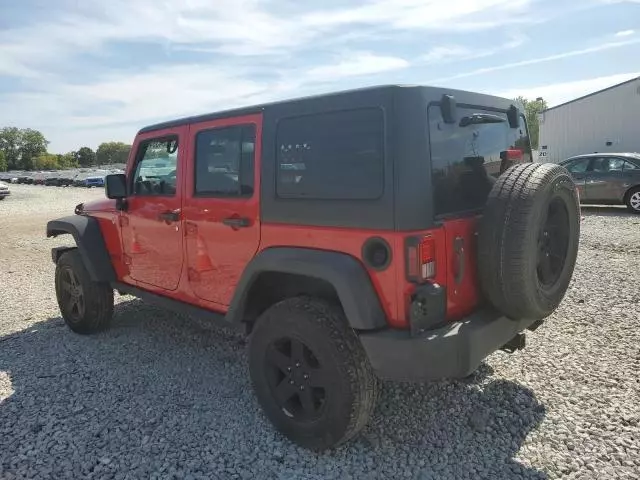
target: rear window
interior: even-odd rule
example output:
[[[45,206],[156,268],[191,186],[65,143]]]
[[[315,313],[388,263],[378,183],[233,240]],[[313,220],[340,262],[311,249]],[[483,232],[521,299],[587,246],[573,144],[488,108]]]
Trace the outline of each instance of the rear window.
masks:
[[[328,199],[377,199],[383,194],[384,130],[384,120],[382,110],[375,108],[356,109],[284,119],[279,123],[277,133],[277,196],[287,198]]]
[[[481,209],[484,205],[496,178],[510,166],[517,162],[531,162],[531,151],[524,116],[521,116],[519,128],[510,128],[506,112],[499,112],[475,108],[457,107],[458,122],[451,124],[444,123],[439,105],[431,105],[428,110],[430,134],[431,162],[434,193],[435,215],[444,215]]]

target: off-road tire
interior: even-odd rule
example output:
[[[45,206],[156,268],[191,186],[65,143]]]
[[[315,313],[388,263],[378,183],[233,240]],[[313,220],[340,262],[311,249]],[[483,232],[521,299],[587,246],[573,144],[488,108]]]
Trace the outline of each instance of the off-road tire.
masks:
[[[480,222],[478,240],[478,274],[481,288],[486,299],[507,316],[514,319],[542,319],[551,314],[558,306],[564,297],[573,273],[579,245],[580,225],[580,207],[575,185],[569,173],[564,167],[554,164],[527,163],[514,166],[501,175],[491,191]],[[554,212],[567,212],[562,217],[566,224],[566,236],[561,237],[566,248],[564,263],[558,263],[554,273],[557,278],[548,285],[541,281],[538,262],[543,225],[552,207]]]
[[[282,434],[303,447],[315,450],[323,450],[343,443],[354,437],[368,422],[377,402],[379,394],[379,384],[356,334],[349,326],[344,314],[340,308],[319,299],[307,297],[296,297],[284,300],[272,306],[258,318],[251,335],[249,345],[249,365],[252,384],[258,400],[267,417]],[[267,356],[269,347],[281,339],[289,337],[301,342],[307,346],[325,372],[323,378],[328,379],[325,403],[318,417],[309,422],[288,415],[275,398],[273,385],[269,381]]]
[[[640,206],[639,204],[636,208],[632,203],[632,197],[634,197],[634,201],[636,196],[640,195],[640,187],[635,187],[628,191],[625,199],[625,203],[629,211],[633,213],[640,214]]]
[[[91,334],[107,329],[110,324],[113,314],[114,297],[113,290],[109,284],[92,281],[77,249],[72,249],[62,254],[56,263],[55,282],[56,294],[59,307],[63,318],[70,329],[78,334]],[[69,279],[69,270],[75,278],[83,297],[84,307],[81,312],[74,310],[69,301],[69,296],[65,290],[65,284]]]

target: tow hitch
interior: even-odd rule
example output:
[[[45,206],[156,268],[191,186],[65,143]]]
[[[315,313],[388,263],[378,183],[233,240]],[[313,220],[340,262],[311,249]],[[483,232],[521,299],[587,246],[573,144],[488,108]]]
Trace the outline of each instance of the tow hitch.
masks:
[[[525,347],[526,341],[525,342],[526,337],[524,333],[518,333],[508,342],[499,349],[508,353],[514,353],[515,351],[523,349]]]

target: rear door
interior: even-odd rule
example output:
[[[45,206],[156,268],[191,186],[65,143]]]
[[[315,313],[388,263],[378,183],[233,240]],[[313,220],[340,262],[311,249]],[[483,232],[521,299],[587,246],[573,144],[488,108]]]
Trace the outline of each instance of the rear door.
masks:
[[[587,173],[586,188],[587,195],[590,200],[597,202],[610,203],[619,202],[622,198],[626,189],[624,186],[625,181],[623,171],[623,167],[625,162],[623,158],[606,156],[594,158],[592,163]]]
[[[246,266],[257,252],[260,240],[259,195],[262,115],[250,115],[190,125],[189,142],[194,148],[188,162],[187,189],[184,208],[188,277],[193,291],[199,298],[225,306],[229,305],[236,286]]]
[[[524,117],[520,117],[520,126],[514,129],[509,126],[506,112],[472,107],[457,107],[459,122],[448,124],[443,121],[439,105],[431,105],[428,110],[429,120],[434,203],[436,220],[445,231],[446,257],[447,317],[451,319],[459,318],[472,312],[479,300],[476,266],[476,223],[490,191],[498,176],[516,162],[531,162],[531,152]]]

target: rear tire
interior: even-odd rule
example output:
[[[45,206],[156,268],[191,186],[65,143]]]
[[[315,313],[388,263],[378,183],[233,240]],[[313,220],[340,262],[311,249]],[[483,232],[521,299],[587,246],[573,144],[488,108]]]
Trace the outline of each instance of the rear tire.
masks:
[[[573,273],[578,251],[580,228],[580,209],[575,185],[568,171],[560,165],[530,163],[513,166],[501,176],[491,190],[479,228],[478,249],[478,263],[480,284],[486,298],[499,310],[509,317],[515,319],[542,319],[551,314],[558,306],[564,297]]]
[[[379,385],[357,336],[349,326],[341,309],[318,299],[306,297],[297,297],[285,300],[269,308],[257,321],[252,333],[249,345],[249,365],[254,391],[267,417],[280,432],[303,447],[315,450],[323,450],[350,440],[367,424],[378,398]]]
[[[627,195],[625,203],[629,211],[633,213],[640,214],[640,187],[635,187],[630,190]]]
[[[55,285],[58,304],[63,318],[71,330],[80,334],[90,334],[105,330],[110,324],[113,314],[114,297],[112,288],[106,283],[100,283],[92,281],[84,265],[79,252],[74,248],[62,254],[57,262],[55,276]]]

